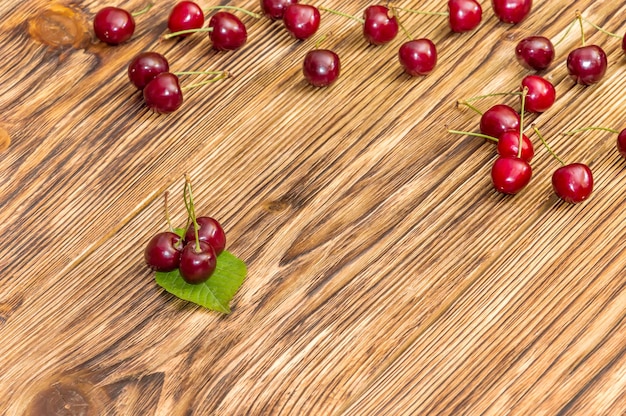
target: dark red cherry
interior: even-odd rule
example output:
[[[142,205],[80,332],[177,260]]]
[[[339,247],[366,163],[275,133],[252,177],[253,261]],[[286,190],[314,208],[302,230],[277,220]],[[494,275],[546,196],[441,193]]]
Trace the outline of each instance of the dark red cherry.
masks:
[[[291,4],[285,10],[283,16],[283,22],[286,29],[294,38],[301,40],[307,39],[316,33],[319,27],[320,21],[320,14],[318,9],[314,6],[302,4]]]
[[[208,27],[213,30],[208,34],[213,44],[213,48],[220,51],[235,50],[239,48],[245,44],[247,40],[247,31],[245,26],[238,17],[231,13],[222,11],[214,14],[210,19]]]
[[[622,157],[626,158],[626,129],[624,129],[618,134],[617,141],[617,148]]]
[[[179,270],[182,278],[189,284],[199,284],[205,282],[215,270],[217,262],[217,257],[213,248],[209,243],[199,242],[200,250],[196,250],[196,242],[190,242],[186,244],[182,251],[180,259]]]
[[[155,52],[143,52],[134,57],[128,67],[128,75],[131,82],[137,89],[141,90],[146,86],[148,82],[155,78],[158,74],[169,71],[169,66],[168,62],[164,56]]]
[[[473,30],[480,24],[482,17],[482,6],[475,0],[448,0],[449,26],[453,32],[464,32]]]
[[[504,133],[499,137],[497,145],[497,151],[500,156],[517,157],[519,148],[519,132],[510,131]],[[522,147],[521,158],[529,164],[534,156],[534,146],[528,137],[524,134],[522,137]]]
[[[593,178],[591,170],[587,165],[579,163],[574,163],[568,165],[562,166],[553,173],[552,180],[553,188],[558,197],[569,203],[575,204],[586,200],[591,194],[593,190]]]
[[[406,42],[399,48],[398,54],[400,63],[404,69],[405,72],[412,76],[427,75],[435,68],[437,61],[437,52],[435,44],[431,40],[424,38],[420,39],[417,39]]]
[[[93,25],[94,31],[97,38],[106,43],[112,45],[117,45],[130,39],[134,33],[135,27],[135,22],[133,16],[127,11],[123,9],[115,7],[105,7],[97,12],[94,18]]]
[[[177,32],[181,31],[201,28],[204,24],[205,19],[203,11],[198,4],[192,1],[181,1],[174,6],[168,18],[168,27],[171,32]],[[180,37],[185,37],[191,34],[181,34]]]
[[[169,72],[165,72],[158,75],[147,84],[143,90],[143,94],[146,105],[155,112],[167,114],[175,111],[183,104],[183,96],[177,76]]]
[[[182,239],[176,234],[172,232],[162,232],[155,235],[148,243],[144,252],[144,259],[149,267],[156,271],[165,272],[171,271],[179,267],[182,248]]]
[[[323,49],[315,49],[307,53],[303,62],[303,73],[306,80],[312,85],[318,87],[324,87],[333,83],[338,77],[340,73],[340,60],[338,55],[334,51]]]
[[[531,36],[521,40],[517,45],[515,52],[517,60],[524,68],[538,70],[543,70],[548,68],[554,59],[555,53],[554,47],[550,39],[542,36]]]
[[[575,49],[569,53],[567,60],[567,68],[571,78],[579,84],[586,85],[591,85],[600,81],[603,77],[607,68],[607,57],[602,48],[596,45],[587,45]]]
[[[519,131],[520,127],[520,115],[511,107],[504,104],[499,104],[490,108],[481,116],[480,123],[480,130],[483,134],[497,138],[507,131]]]
[[[263,12],[268,17],[273,20],[278,20],[282,19],[285,9],[290,5],[298,3],[298,0],[260,0],[260,5]]]
[[[225,233],[220,223],[212,217],[197,217],[196,221],[199,227],[198,232],[198,237],[200,241],[208,243],[214,248],[216,255],[219,255],[224,249],[226,245],[226,238]],[[195,228],[193,223],[191,223],[185,233],[185,242],[195,242]]]
[[[381,45],[389,42],[394,39],[397,34],[399,29],[399,25],[396,18],[387,7],[380,5],[373,5],[368,7],[364,11],[364,16],[363,33],[366,40],[374,45]]]
[[[507,194],[515,194],[521,191],[530,181],[532,174],[531,166],[523,159],[515,157],[498,157],[492,166],[491,175],[492,183],[495,189],[499,192]]]
[[[502,22],[515,24],[521,22],[530,13],[532,6],[532,0],[492,0],[492,6],[494,13]]]
[[[525,110],[534,113],[541,113],[549,109],[554,104],[556,97],[556,91],[553,85],[544,78],[536,75],[528,75],[522,79],[520,90],[523,90],[525,86],[528,90],[525,101]]]
[[[622,49],[626,54],[626,34],[625,34],[622,39]]]

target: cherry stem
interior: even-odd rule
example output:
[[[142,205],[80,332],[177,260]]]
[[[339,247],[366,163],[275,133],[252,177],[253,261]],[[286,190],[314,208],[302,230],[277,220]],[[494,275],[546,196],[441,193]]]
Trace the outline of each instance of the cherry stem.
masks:
[[[486,98],[498,96],[516,95],[520,95],[523,94],[519,91],[511,91],[513,92],[493,93],[479,96],[468,98],[463,101],[467,103],[477,101]]]
[[[400,19],[397,19],[399,26],[405,35],[409,40],[412,40],[413,38],[410,33],[403,24]],[[392,13],[396,16],[398,16],[397,11],[398,10],[403,10],[391,5],[390,6]]]
[[[314,49],[319,49],[320,45],[326,40],[327,36],[328,35],[324,34],[318,39],[314,46]]]
[[[521,158],[522,149],[523,141],[524,121],[525,105],[525,100],[528,93],[528,87],[524,87],[522,91],[521,105],[520,120],[520,125],[519,140],[517,158]]]
[[[589,127],[582,128],[562,133],[564,135],[574,135],[574,134],[586,131],[593,130],[598,130],[610,132],[615,134],[619,134],[619,131],[609,128],[593,126],[589,126]]]
[[[186,222],[185,229],[189,228],[190,222],[190,217],[189,213],[190,211],[190,207],[187,198],[187,184],[186,180],[184,184],[183,195],[183,199],[186,210],[188,214]],[[185,177],[187,176],[185,173]]]
[[[561,165],[565,165],[565,164],[555,153],[550,147],[545,140],[537,128],[533,123],[532,127],[535,132],[540,139],[543,144],[548,151],[555,159],[561,163]]]
[[[467,101],[459,100],[456,102],[458,108],[459,105],[463,105],[466,106],[471,109],[477,113],[482,116],[483,114],[484,113],[468,102]]]
[[[497,143],[498,139],[492,136],[486,135],[481,133],[469,132],[455,130],[447,129],[448,133],[455,134],[464,135],[483,138],[489,140],[493,141]]]
[[[576,20],[575,20],[573,21],[572,21],[563,35],[553,46],[555,47],[557,46],[564,41],[567,36],[573,27],[576,22]]]
[[[239,11],[247,15],[257,19],[260,19],[262,16],[258,14],[242,8],[234,6],[222,5],[224,6],[213,6],[207,7],[204,11],[206,14],[208,11],[226,9]]]
[[[354,20],[363,24],[365,23],[364,19],[355,16],[335,10],[324,7],[319,7],[319,10],[322,10],[329,13],[345,17]]]
[[[171,223],[170,217],[169,214],[168,205],[169,191],[164,192],[164,207],[165,217],[169,228],[171,232],[174,232],[174,229]]]
[[[435,12],[418,10],[394,7],[397,11],[398,10],[410,13],[434,16],[449,16],[449,13],[445,12]]]
[[[578,10],[576,12],[576,17],[579,23],[581,34],[581,40],[582,46],[585,46],[586,41],[585,40],[584,30],[583,25],[583,20],[582,16]]]
[[[132,12],[131,15],[131,16],[136,17],[143,14],[147,12],[153,7],[153,3],[148,3],[144,8],[137,11]]]
[[[220,75],[214,78],[186,86],[181,88],[181,91],[185,91],[214,82],[224,79],[229,77],[229,73],[226,71],[219,71]]]
[[[608,31],[604,29],[592,22],[585,18],[581,16],[582,19],[587,23],[599,31],[607,35],[617,38],[621,38],[623,37],[619,35]]]
[[[195,29],[188,29],[170,33],[162,36],[162,39],[169,39],[180,35],[196,33],[197,32],[212,32],[214,28],[197,28]]]
[[[198,231],[199,227],[196,219],[194,202],[193,200],[192,187],[189,175],[185,173],[185,194],[184,196],[186,204],[186,207],[188,207],[188,213],[194,225],[195,241],[195,248],[196,252],[200,252],[201,250]],[[189,195],[189,201],[187,205],[187,190]]]

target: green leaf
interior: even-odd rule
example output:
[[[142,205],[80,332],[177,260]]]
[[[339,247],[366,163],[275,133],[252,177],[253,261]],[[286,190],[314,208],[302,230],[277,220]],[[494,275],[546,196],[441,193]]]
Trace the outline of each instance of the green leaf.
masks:
[[[247,267],[243,261],[227,251],[223,251],[217,258],[216,268],[210,278],[205,282],[200,284],[194,285],[186,283],[181,276],[178,269],[170,272],[156,272],[156,282],[168,292],[184,300],[192,302],[212,310],[227,314],[230,313],[229,303],[242,285],[247,273]]]

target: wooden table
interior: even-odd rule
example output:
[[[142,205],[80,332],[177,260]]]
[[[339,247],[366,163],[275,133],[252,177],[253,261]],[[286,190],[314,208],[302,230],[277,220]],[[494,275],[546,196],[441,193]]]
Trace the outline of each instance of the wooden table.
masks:
[[[380,47],[366,45],[357,22],[323,12],[319,34],[329,34],[323,45],[341,55],[343,70],[337,84],[323,90],[308,86],[301,75],[301,61],[320,36],[302,42],[291,39],[280,23],[243,17],[249,32],[248,44],[236,52],[214,52],[206,35],[199,34],[180,41],[160,41],[173,1],[159,1],[149,13],[137,18],[137,30],[131,42],[112,48],[94,40],[90,21],[106,1],[7,1],[0,3],[1,86],[0,155],[0,414],[23,415],[622,415],[626,408],[626,205],[624,201],[626,162],[615,149],[615,134],[596,130],[569,137],[560,132],[591,125],[622,129],[625,117],[626,62],[620,41],[585,25],[587,42],[603,45],[610,61],[606,77],[594,87],[576,86],[565,71],[566,53],[581,44],[576,25],[559,46],[553,67],[542,74],[556,85],[558,100],[545,114],[529,116],[563,160],[590,164],[596,187],[589,201],[574,206],[560,201],[551,190],[551,174],[559,165],[534,136],[533,180],[516,197],[496,193],[489,182],[496,148],[482,139],[447,134],[446,127],[477,132],[479,115],[454,105],[457,99],[516,88],[528,72],[515,62],[514,47],[525,36],[538,33],[558,40],[580,10],[590,20],[620,34],[626,31],[623,1],[536,1],[531,16],[517,26],[500,23],[485,0],[483,22],[474,33],[452,34],[444,18],[402,14],[402,21],[412,36],[432,38],[439,50],[438,68],[425,78],[404,75],[395,57],[403,35]],[[162,195],[169,190],[172,221],[183,225],[186,217],[182,201],[183,173],[193,178],[197,211],[218,218],[227,230],[228,250],[247,261],[248,277],[233,301],[230,316],[208,311],[169,295],[158,286],[143,260],[144,245],[155,232],[166,230]],[[166,54],[173,71],[208,69],[229,70],[231,79],[186,92],[182,109],[170,115],[152,114],[127,80],[126,67],[132,56],[148,49]],[[330,0],[323,5],[359,15],[369,1]],[[483,110],[500,101],[519,108],[517,96],[490,98],[475,104]],[[444,2],[399,2],[400,6],[442,11]],[[130,11],[142,8],[144,1],[118,1]],[[228,3],[259,11],[257,0]],[[199,80],[185,76],[183,85]]]

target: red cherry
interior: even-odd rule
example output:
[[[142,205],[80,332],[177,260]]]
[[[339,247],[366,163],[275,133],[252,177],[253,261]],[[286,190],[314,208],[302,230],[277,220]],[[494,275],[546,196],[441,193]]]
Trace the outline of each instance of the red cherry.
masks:
[[[549,109],[554,104],[556,97],[556,92],[554,87],[548,80],[536,75],[529,75],[522,79],[520,90],[523,90],[525,86],[528,90],[525,101],[525,110],[535,113],[541,113]]]
[[[158,75],[147,84],[143,90],[143,94],[146,105],[151,109],[159,113],[170,113],[175,111],[182,105],[183,101],[182,91],[179,84],[177,76],[169,72],[165,72]]]
[[[226,237],[223,229],[220,223],[216,220],[210,217],[197,217],[196,221],[199,227],[198,232],[198,239],[209,244],[214,248],[216,255],[219,255],[224,249],[226,245]],[[193,223],[191,223],[185,233],[185,242],[195,242],[195,228]]]
[[[515,52],[517,60],[524,68],[538,70],[543,70],[548,68],[554,59],[555,53],[554,47],[550,39],[542,36],[531,36],[521,40],[517,45]]]
[[[113,45],[117,45],[130,39],[134,33],[135,27],[135,22],[133,16],[127,11],[123,9],[115,7],[105,7],[97,12],[94,18],[93,26],[96,37],[107,44]]]
[[[247,40],[247,31],[245,26],[239,18],[233,14],[228,12],[217,12],[210,19],[208,27],[213,30],[208,34],[212,42],[213,48],[220,51],[235,50],[239,48],[245,44]]]
[[[191,1],[181,1],[174,6],[168,18],[168,27],[171,32],[177,32],[185,30],[197,29],[202,27],[205,19],[204,14],[199,5]],[[181,34],[180,37],[185,37],[191,34]]]
[[[186,244],[182,251],[180,259],[179,270],[182,278],[189,284],[199,284],[205,282],[215,270],[217,263],[217,257],[213,247],[209,244],[201,241],[199,243],[200,251],[196,250],[196,242],[191,242]]]
[[[146,86],[148,82],[155,78],[158,74],[169,71],[169,66],[168,62],[164,56],[155,52],[143,52],[134,57],[128,67],[128,75],[131,82],[137,89],[141,90]]]
[[[373,5],[368,7],[364,11],[364,16],[363,33],[366,40],[374,45],[381,45],[389,42],[394,39],[397,34],[399,29],[399,25],[396,18],[387,7],[380,5]]]
[[[260,0],[260,5],[263,12],[268,17],[273,20],[278,20],[282,19],[285,9],[290,5],[298,3],[298,0]]]
[[[617,141],[617,148],[622,157],[626,158],[626,129],[624,129],[618,134]]]
[[[320,14],[318,9],[314,6],[302,4],[291,4],[285,10],[283,16],[283,22],[286,29],[293,37],[300,40],[304,40],[310,37],[316,33],[319,27],[320,21]]]
[[[593,188],[593,178],[591,170],[587,165],[579,163],[574,163],[568,165],[562,166],[553,173],[552,180],[553,188],[558,197],[569,203],[575,204],[584,201],[591,195]]]
[[[398,52],[399,60],[406,73],[412,76],[425,75],[429,74],[434,68],[437,62],[437,52],[435,44],[429,39],[423,38],[406,42],[400,47]]]
[[[495,189],[499,192],[507,194],[515,194],[521,191],[530,181],[532,174],[531,166],[525,160],[515,157],[498,157],[492,167],[491,173],[492,183]]]
[[[607,57],[602,48],[596,45],[587,45],[575,49],[569,53],[567,60],[567,68],[571,78],[579,84],[585,85],[589,85],[597,83],[603,78],[607,68]]]
[[[626,34],[625,34],[622,39],[622,49],[626,54]]]
[[[182,248],[182,239],[176,234],[172,232],[163,232],[157,234],[150,240],[145,249],[144,254],[144,259],[149,267],[156,271],[165,272],[171,271],[179,267]]]
[[[338,55],[334,51],[323,49],[314,49],[316,50],[309,51],[305,57],[303,64],[303,73],[306,80],[312,85],[318,87],[324,87],[333,83],[338,77],[340,73],[340,60]]]
[[[498,139],[497,148],[498,154],[503,157],[517,157],[519,148],[519,132],[510,131],[502,134]],[[534,155],[534,147],[530,139],[524,134],[522,136],[522,146],[521,159],[529,163],[530,163]]]
[[[511,107],[504,104],[499,104],[490,108],[481,116],[480,123],[480,129],[481,133],[497,138],[507,131],[519,131],[520,127],[520,115]]]
[[[530,13],[532,6],[532,0],[492,0],[492,5],[494,12],[501,22],[516,24],[522,21]]]
[[[453,32],[464,32],[473,30],[480,24],[482,17],[482,6],[475,0],[449,0],[448,3],[449,23],[450,27]]]

